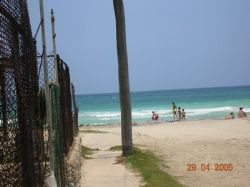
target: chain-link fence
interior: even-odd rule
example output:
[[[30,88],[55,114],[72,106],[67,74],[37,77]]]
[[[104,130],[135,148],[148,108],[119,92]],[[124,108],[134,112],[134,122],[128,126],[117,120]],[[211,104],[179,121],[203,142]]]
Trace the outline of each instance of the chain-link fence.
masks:
[[[64,165],[63,143],[62,125],[61,116],[60,93],[60,88],[58,85],[52,84],[50,86],[51,99],[52,109],[52,121],[54,128],[54,164],[55,176],[57,181],[57,185],[58,187],[63,186],[65,186]]]
[[[73,129],[72,110],[72,106],[71,87],[69,69],[68,65],[57,55],[58,71],[58,78],[60,86],[61,94],[61,107],[62,117],[63,137],[63,149],[65,154],[67,155],[73,142]]]
[[[42,58],[36,58],[36,45],[32,38],[26,0],[0,0],[0,186],[43,186],[49,163],[48,144],[48,129],[46,117],[46,106],[45,89],[44,72]],[[48,59],[51,104],[52,110],[52,118],[54,150],[54,168],[58,186],[64,186],[64,155],[67,155],[73,142],[73,138],[77,133],[78,126],[77,121],[78,111],[76,107],[73,88],[71,86],[69,69],[66,63],[57,56],[59,84],[52,84],[55,77],[55,69],[54,56],[49,54]]]
[[[73,115],[72,113],[73,120],[72,118],[73,122],[73,134],[75,137],[78,133],[78,108],[76,104],[75,95],[75,89],[73,84],[71,84],[71,88],[72,102],[72,109]]]
[[[43,128],[40,122],[40,106],[38,100],[38,82],[35,52],[32,37],[28,13],[26,0],[1,0],[0,3],[0,186],[42,186],[44,180],[43,175],[44,171],[43,162],[44,164],[43,144]]]
[[[70,81],[70,77],[69,68],[67,64],[57,54],[57,63],[58,69],[57,73],[58,77],[58,84],[55,83],[55,69],[54,56],[51,52],[47,57],[48,67],[48,75],[50,84],[50,91],[52,110],[53,139],[54,143],[54,148],[53,146],[54,154],[54,166],[55,174],[58,186],[64,186],[65,182],[64,169],[64,154],[66,157],[68,153],[73,142],[73,138],[77,135],[78,131],[78,110],[76,106],[74,86]],[[43,65],[41,55],[38,55],[38,62],[39,82],[40,92],[44,93],[45,85],[43,71]],[[49,132],[45,122],[44,126],[45,132]],[[45,137],[46,140],[45,145],[49,144],[48,143],[48,138]],[[48,149],[45,150],[46,155],[48,155]]]

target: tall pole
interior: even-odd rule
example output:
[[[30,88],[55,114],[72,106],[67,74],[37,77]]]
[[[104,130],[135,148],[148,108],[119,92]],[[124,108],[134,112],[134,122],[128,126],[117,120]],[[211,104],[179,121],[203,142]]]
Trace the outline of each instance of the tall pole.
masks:
[[[55,83],[58,84],[58,72],[57,61],[57,57],[56,44],[55,37],[56,39],[55,26],[55,21],[54,12],[52,8],[51,10],[51,20],[52,36],[53,49],[54,61],[54,66],[55,64],[54,75]]]
[[[116,20],[116,28],[117,48],[118,60],[119,82],[120,103],[121,113],[121,127],[122,141],[122,145],[123,155],[126,156],[131,155],[133,150],[132,133],[132,121],[131,110],[130,89],[129,84],[128,61],[127,54],[126,39],[125,18],[123,2],[122,0],[113,0],[115,14]]]
[[[45,30],[44,11],[43,0],[39,0],[40,2],[40,10],[41,28],[42,40],[43,56],[42,56],[44,67],[44,76],[45,86],[46,104],[47,123],[48,125],[48,144],[50,156],[50,163],[51,175],[54,175],[54,160],[53,141],[53,130],[52,125],[51,106],[50,95],[48,77],[48,69],[47,58],[46,41]]]

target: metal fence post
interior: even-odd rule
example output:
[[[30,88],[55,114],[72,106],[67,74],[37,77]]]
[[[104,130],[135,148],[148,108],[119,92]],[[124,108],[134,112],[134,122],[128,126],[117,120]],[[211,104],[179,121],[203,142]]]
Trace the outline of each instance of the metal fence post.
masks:
[[[52,8],[51,10],[51,21],[52,35],[53,51],[54,59],[54,63],[55,61],[54,66],[55,66],[54,73],[54,80],[57,85],[58,83],[58,74],[57,59],[56,43],[55,38],[56,38],[55,27],[55,21],[54,12]]]
[[[51,101],[49,88],[48,73],[47,55],[46,46],[45,26],[44,21],[44,11],[43,0],[39,0],[40,4],[40,11],[41,25],[42,43],[43,51],[42,55],[44,66],[44,74],[45,86],[46,104],[46,108],[47,120],[49,137],[49,145],[50,165],[51,174],[54,174],[53,169],[54,171],[54,156],[53,135],[52,117],[51,114]]]

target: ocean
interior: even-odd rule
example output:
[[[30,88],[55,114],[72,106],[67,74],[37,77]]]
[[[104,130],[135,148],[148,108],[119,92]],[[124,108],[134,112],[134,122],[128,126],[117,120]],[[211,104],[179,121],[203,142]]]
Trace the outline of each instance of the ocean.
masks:
[[[156,111],[160,116],[159,121],[169,121],[173,120],[172,109],[172,102],[174,101],[178,107],[184,108],[186,113],[186,119],[189,120],[216,119],[224,119],[230,112],[234,112],[236,116],[240,106],[244,107],[244,111],[248,113],[250,112],[250,86],[239,86],[235,87],[226,87],[204,88],[189,89],[167,90],[152,91],[132,92],[131,94],[132,116],[132,122],[146,122],[151,121],[151,117],[152,111]],[[79,124],[90,125],[111,124],[116,123],[120,123],[119,93],[107,93],[103,94],[99,94],[77,95],[76,98],[77,104],[79,108]]]

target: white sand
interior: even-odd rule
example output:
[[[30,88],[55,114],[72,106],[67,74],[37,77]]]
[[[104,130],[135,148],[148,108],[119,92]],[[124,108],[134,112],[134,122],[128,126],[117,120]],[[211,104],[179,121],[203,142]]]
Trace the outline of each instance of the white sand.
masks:
[[[163,169],[168,173],[177,178],[179,182],[187,186],[250,186],[250,120],[245,120],[236,119],[234,120],[215,120],[193,121],[167,123],[133,126],[133,143],[140,147],[151,150],[157,155],[164,160],[166,165]],[[83,134],[83,144],[89,147],[105,150],[115,145],[121,145],[120,130],[120,126],[100,126],[98,127],[82,127],[85,129],[94,129],[109,132],[104,134],[94,133]],[[233,165],[233,171],[215,171],[215,164],[222,164],[227,164],[229,163]],[[195,171],[187,171],[187,164],[195,163],[199,169]],[[209,164],[211,171],[201,171],[200,166],[202,163]],[[82,176],[82,180],[86,180],[85,176],[89,169],[86,169]],[[98,180],[101,176],[95,175],[92,180]],[[129,186],[140,186],[138,185],[126,185]],[[128,184],[130,179],[126,178]],[[94,166],[89,166],[89,168],[94,168]]]

